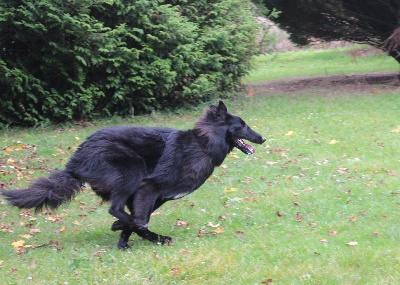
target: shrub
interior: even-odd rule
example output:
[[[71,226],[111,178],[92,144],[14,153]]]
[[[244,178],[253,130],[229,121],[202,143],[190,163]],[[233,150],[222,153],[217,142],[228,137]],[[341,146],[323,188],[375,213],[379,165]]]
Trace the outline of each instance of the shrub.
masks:
[[[0,5],[0,89],[1,103],[0,122],[4,124],[15,122],[26,125],[32,125],[42,121],[62,121],[101,115],[119,114],[124,115],[179,105],[185,102],[193,103],[226,93],[236,86],[243,75],[247,72],[249,59],[257,52],[255,41],[257,30],[250,1],[232,0],[216,1],[108,0],[98,1],[88,0],[76,1],[54,0],[11,0]]]

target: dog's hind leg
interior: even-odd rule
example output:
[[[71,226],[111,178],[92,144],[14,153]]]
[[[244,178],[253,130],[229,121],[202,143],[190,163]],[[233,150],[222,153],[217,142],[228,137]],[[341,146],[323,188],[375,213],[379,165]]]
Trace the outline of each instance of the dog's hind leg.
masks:
[[[141,237],[148,240],[153,242],[162,244],[172,242],[172,238],[165,236],[159,235],[153,232],[148,229],[148,223],[152,212],[168,200],[160,197],[160,192],[156,185],[151,182],[147,182],[142,184],[142,185],[136,194],[133,200],[132,204],[133,212],[132,210],[133,231]],[[124,232],[120,235],[125,235],[121,238],[125,238],[128,228],[127,230],[126,226],[123,221],[115,221],[112,227],[112,230],[121,230]]]
[[[131,248],[128,244],[129,239],[133,231],[127,226],[118,220],[119,221],[114,222],[113,226],[114,228],[114,225],[120,224],[122,232],[121,233],[118,243],[118,248],[122,250],[126,250]],[[126,205],[132,215],[133,209],[133,196],[130,196],[126,204]]]
[[[135,193],[139,190],[140,184],[143,176],[143,172],[141,173],[139,168],[132,172],[136,175],[132,177],[132,173],[129,170],[124,172],[120,170],[121,176],[115,180],[111,197],[111,205],[109,209],[109,213],[116,218],[127,227],[126,229],[133,231],[135,227],[132,216],[125,212],[125,205],[132,205],[133,208],[132,200],[135,198]],[[111,230],[115,230],[113,225]],[[133,209],[128,207],[131,211]],[[131,169],[135,169],[132,166]]]
[[[118,244],[118,248],[123,250],[130,249],[130,246],[128,245],[129,237],[131,236],[132,232],[127,225],[123,223],[119,220],[118,220],[113,223],[112,230],[116,231],[118,230],[122,230]],[[157,199],[151,213],[155,211],[157,209],[168,200],[164,199]],[[131,213],[132,215],[133,213],[133,200],[131,196],[127,203],[127,206]],[[151,214],[150,215],[147,220],[147,224],[148,224]],[[159,238],[157,238],[157,242],[162,242],[158,240],[160,239]],[[172,241],[172,239],[171,238],[168,242]],[[169,237],[164,237],[167,238]]]
[[[148,223],[150,219],[151,213],[161,206],[166,200],[161,198],[151,199],[149,196],[145,195],[144,199],[147,199],[149,207],[142,207],[146,204],[139,203],[139,205],[135,199],[134,204],[134,224],[140,225],[135,229],[135,233],[139,235],[139,236],[152,242],[164,244],[173,242],[173,239],[171,237],[159,235],[153,232],[148,229]],[[141,226],[142,221],[145,221],[145,225]],[[151,207],[150,205],[151,202]]]

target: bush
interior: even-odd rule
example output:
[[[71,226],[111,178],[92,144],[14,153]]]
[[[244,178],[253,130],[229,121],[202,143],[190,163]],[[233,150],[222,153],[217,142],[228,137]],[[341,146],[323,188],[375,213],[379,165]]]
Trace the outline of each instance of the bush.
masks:
[[[220,95],[232,90],[247,71],[249,59],[257,52],[255,40],[258,26],[255,22],[250,1],[232,0],[214,1],[110,0],[97,1],[89,0],[76,1],[54,0],[10,0],[0,5],[0,88],[1,104],[0,123],[7,124],[16,122],[26,125],[32,125],[42,121],[61,121],[104,115],[136,113],[210,99],[214,95]]]

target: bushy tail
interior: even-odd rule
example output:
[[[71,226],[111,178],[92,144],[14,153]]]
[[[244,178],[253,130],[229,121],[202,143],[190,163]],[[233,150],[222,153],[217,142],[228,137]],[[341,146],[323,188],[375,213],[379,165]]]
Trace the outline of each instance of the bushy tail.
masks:
[[[54,209],[58,207],[63,203],[68,202],[81,190],[81,184],[79,180],[71,175],[70,173],[64,170],[56,170],[50,173],[49,177],[43,177],[36,180],[26,189],[20,190],[3,191],[2,194],[10,204],[19,208],[35,208],[36,213],[44,208],[49,208]]]

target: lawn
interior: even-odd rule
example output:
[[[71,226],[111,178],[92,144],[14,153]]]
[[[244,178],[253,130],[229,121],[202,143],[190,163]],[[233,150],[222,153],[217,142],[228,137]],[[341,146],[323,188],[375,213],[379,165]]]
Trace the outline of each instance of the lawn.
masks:
[[[387,71],[399,71],[399,65],[396,60],[382,53],[362,45],[356,45],[350,48],[319,50],[308,49],[294,52],[268,54],[256,57],[253,62],[254,68],[252,72],[245,78],[244,83],[257,83],[265,81],[282,79],[291,77],[322,76],[365,73]]]
[[[57,211],[45,211],[36,215],[31,211],[14,209],[1,202],[0,232],[0,279],[2,284],[351,284],[397,284],[400,279],[400,186],[399,182],[400,110],[400,98],[398,92],[326,95],[321,90],[321,95],[304,93],[239,98],[225,101],[229,111],[239,115],[254,129],[268,139],[263,146],[255,145],[256,153],[249,157],[237,150],[233,151],[202,187],[191,195],[164,205],[152,216],[150,228],[159,233],[174,237],[175,243],[169,246],[152,244],[133,235],[130,242],[132,250],[124,252],[116,249],[118,234],[109,230],[114,218],[108,214],[108,205],[103,203],[88,189]],[[2,187],[22,188],[32,179],[64,164],[70,155],[89,134],[104,126],[119,124],[154,126],[161,125],[183,129],[190,128],[206,105],[176,115],[158,114],[127,119],[115,119],[83,125],[52,126],[45,128],[3,130],[0,134],[0,170]]]

